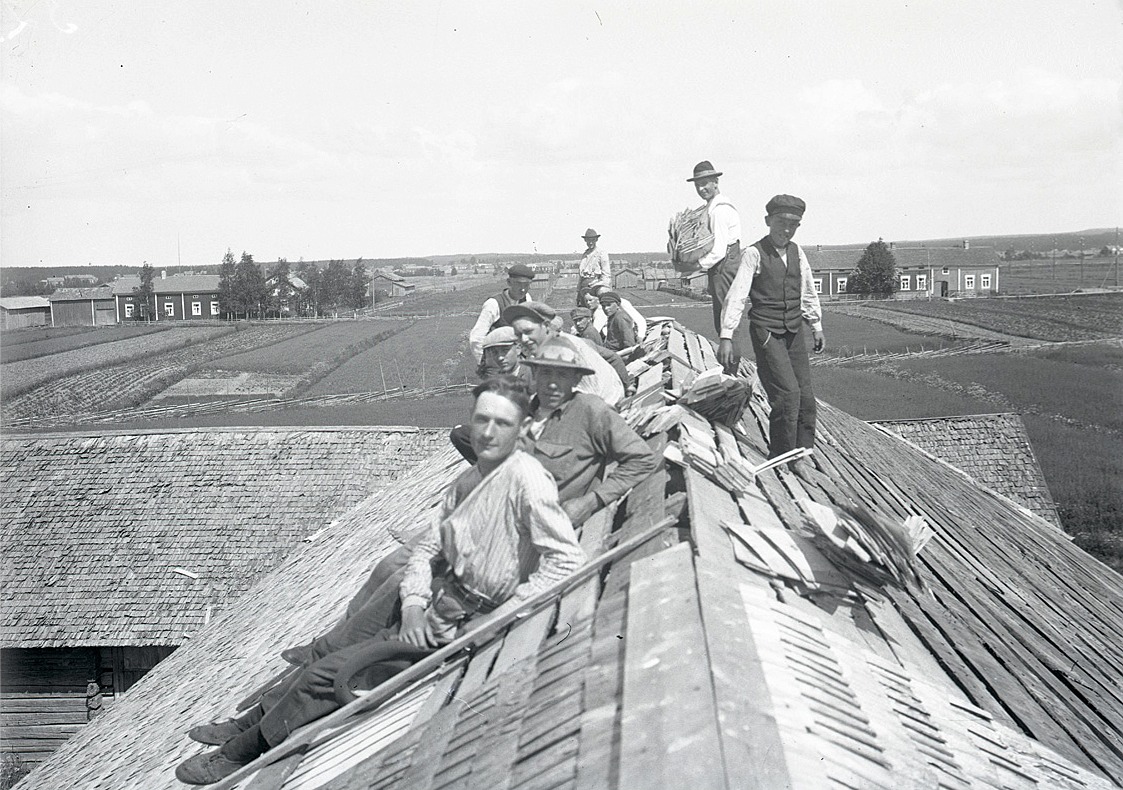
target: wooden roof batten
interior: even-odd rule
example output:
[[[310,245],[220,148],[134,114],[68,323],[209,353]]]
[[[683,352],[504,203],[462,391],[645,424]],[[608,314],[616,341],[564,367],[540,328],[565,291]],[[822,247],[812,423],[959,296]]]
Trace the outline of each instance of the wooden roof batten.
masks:
[[[732,429],[674,401],[715,362],[711,344],[671,323],[658,323],[648,333],[646,360],[632,364],[639,390],[621,411],[668,461],[615,511],[598,513],[583,527],[582,542],[595,563],[521,609],[526,616],[491,624],[302,732],[218,788],[533,788],[669,787],[1099,788],[1123,785],[1123,581],[1039,520],[898,440],[823,404],[813,469],[795,475],[784,468],[748,475],[766,456],[767,406],[755,390]],[[365,575],[362,551],[375,558],[418,528],[460,465],[446,452],[415,475],[412,484],[366,503],[252,590],[221,621],[210,624],[28,779],[28,786],[175,787],[173,765],[198,749],[181,732],[225,707],[279,664],[275,650],[320,630]],[[876,527],[918,520],[934,533],[914,559],[920,582],[890,581]],[[146,736],[123,753],[113,734],[146,718]],[[333,568],[340,578],[329,589],[309,588],[307,581]],[[869,509],[871,522],[855,521],[844,508],[856,500]],[[826,512],[840,519],[829,535],[811,514]]]

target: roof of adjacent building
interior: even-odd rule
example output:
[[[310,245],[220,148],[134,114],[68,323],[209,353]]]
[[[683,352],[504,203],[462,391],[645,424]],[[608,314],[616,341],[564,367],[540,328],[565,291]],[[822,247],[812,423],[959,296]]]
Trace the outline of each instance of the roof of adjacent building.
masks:
[[[153,277],[153,292],[158,295],[163,294],[196,293],[203,292],[218,292],[221,279],[221,275],[195,274],[179,274],[168,277]],[[112,291],[114,295],[132,295],[135,288],[139,287],[141,283],[139,275],[126,275],[118,278],[112,285]]]
[[[526,617],[485,625],[343,709],[307,727],[216,788],[629,788],[662,787],[721,788],[1107,788],[1123,777],[1123,579],[1081,551],[1052,525],[898,438],[822,404],[819,436],[810,469],[751,472],[764,460],[768,407],[756,391],[742,414],[744,385],[730,384],[715,401],[664,406],[716,362],[710,343],[672,323],[651,334],[635,395],[620,410],[667,460],[613,515],[603,511],[587,522],[580,537],[590,556],[610,559],[527,605]],[[277,651],[326,629],[362,582],[375,558],[421,528],[462,464],[449,448],[393,489],[365,501],[289,558],[24,780],[26,788],[176,788],[174,765],[202,749],[183,735],[191,725],[233,713],[235,703],[284,666]],[[916,570],[920,582],[891,581],[889,567]],[[701,416],[704,412],[742,418],[731,427]],[[935,533],[913,559],[923,531],[919,518]],[[859,519],[844,515],[859,503],[869,511]]]
[[[112,298],[114,291],[109,284],[90,288],[59,288],[47,297],[50,302],[98,300],[107,300]]]
[[[1000,263],[998,252],[992,248],[979,247],[965,249],[961,247],[947,247],[931,248],[911,247],[909,248],[892,248],[892,252],[898,267],[906,269],[936,267],[974,267],[993,268]],[[813,246],[802,246],[812,267],[817,270],[832,270],[849,271],[855,269],[865,249],[817,249]]]
[[[955,416],[930,419],[876,421],[872,424],[886,428],[927,452],[953,465],[984,485],[1010,498],[1057,526],[1061,526],[1055,503],[1050,493],[1043,473],[1032,448],[1027,430],[1020,415],[1013,413]]]
[[[681,274],[672,268],[666,267],[643,267],[642,271],[642,275],[645,280],[677,280],[681,278]]]
[[[447,442],[446,432],[408,428],[358,428],[318,429],[216,429],[173,432],[4,436],[0,449],[0,482],[5,492],[0,510],[4,538],[0,592],[4,614],[0,626],[0,647],[144,646],[181,644],[283,558],[294,547]]]
[[[17,296],[0,298],[0,307],[6,310],[39,309],[49,308],[50,304],[49,299],[39,296]]]

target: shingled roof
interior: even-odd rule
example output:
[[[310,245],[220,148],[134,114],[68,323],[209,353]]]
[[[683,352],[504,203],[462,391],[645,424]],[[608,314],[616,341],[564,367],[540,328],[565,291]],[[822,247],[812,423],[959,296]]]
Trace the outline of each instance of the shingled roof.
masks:
[[[4,540],[2,557],[0,647],[42,647],[179,645],[248,588],[302,541],[447,442],[446,433],[408,428],[359,428],[329,429],[214,429],[170,432],[5,436],[0,453],[0,482],[5,492],[0,509]]]
[[[1023,420],[1015,413],[956,416],[929,419],[878,421],[872,423],[889,430],[929,453],[955,466],[982,484],[1012,499],[1058,527],[1061,523],[1043,473],[1034,453]]]
[[[1123,580],[1077,548],[1051,525],[899,439],[823,404],[813,469],[744,474],[764,457],[765,405],[757,396],[732,431],[690,409],[660,411],[664,398],[715,362],[710,344],[674,325],[654,327],[651,367],[639,373],[639,393],[623,409],[669,462],[635,490],[614,517],[603,512],[586,524],[581,539],[591,554],[611,560],[525,606],[528,616],[467,636],[356,702],[305,729],[219,787],[292,788],[843,788],[1104,788],[1123,780]],[[233,704],[283,665],[276,652],[325,628],[363,580],[375,557],[422,526],[461,464],[448,449],[410,477],[410,483],[371,497],[266,577],[26,779],[26,788],[177,788],[173,766],[201,748],[183,736],[190,725],[233,712]],[[877,552],[858,560],[873,532],[859,524],[816,533],[807,514],[860,500],[884,524],[919,515],[936,533],[918,555],[921,586],[874,581]]]

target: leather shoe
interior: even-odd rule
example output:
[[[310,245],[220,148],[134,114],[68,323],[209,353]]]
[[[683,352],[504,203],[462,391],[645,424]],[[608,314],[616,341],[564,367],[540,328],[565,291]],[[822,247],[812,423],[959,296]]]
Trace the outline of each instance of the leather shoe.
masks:
[[[283,659],[290,664],[300,667],[304,666],[316,659],[311,646],[304,645],[286,648],[280,654]]]
[[[184,761],[176,768],[175,775],[180,782],[191,785],[206,785],[218,782],[234,773],[246,764],[227,759],[218,748],[192,757]]]
[[[210,745],[221,745],[230,739],[240,734],[243,730],[237,721],[231,719],[197,726],[188,731],[188,737],[197,742]]]

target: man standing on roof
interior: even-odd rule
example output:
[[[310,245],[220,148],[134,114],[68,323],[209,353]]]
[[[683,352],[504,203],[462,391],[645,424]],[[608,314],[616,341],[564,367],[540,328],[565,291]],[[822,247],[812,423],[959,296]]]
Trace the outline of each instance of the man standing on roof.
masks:
[[[502,318],[503,311],[509,306],[526,302],[528,298],[528,292],[535,275],[531,268],[523,264],[515,264],[509,268],[506,288],[483,303],[480,314],[469,333],[469,345],[477,365],[481,362],[483,353],[482,344],[483,338],[492,330],[509,324]]]
[[[527,364],[534,368],[537,405],[524,446],[553,476],[558,485],[561,504],[576,526],[582,525],[589,516],[620,498],[655,470],[658,460],[646,442],[613,410],[598,397],[574,391],[577,383],[591,371],[582,364],[572,343],[560,337],[546,340]],[[605,472],[613,463],[614,467],[606,477]]]
[[[550,305],[540,302],[530,301],[508,307],[504,312],[504,318],[512,327],[521,346],[524,360],[532,358],[547,340],[558,335],[558,329],[554,321],[557,317],[556,311]],[[583,377],[576,386],[577,391],[598,396],[610,406],[615,406],[624,397],[625,391],[621,378],[591,344],[575,338],[571,341],[584,367],[594,372]]]
[[[607,318],[605,333],[605,347],[618,352],[633,347],[637,344],[637,329],[633,320],[621,307],[621,297],[613,291],[602,291],[599,296],[599,302]]]
[[[748,304],[749,331],[757,363],[758,375],[771,406],[769,444],[771,458],[798,447],[814,448],[816,403],[811,384],[806,326],[810,325],[815,353],[821,352],[825,346],[820,304],[807,257],[792,239],[801,222],[806,206],[802,199],[789,195],[775,195],[766,205],[767,235],[745,250],[740,267],[729,289],[721,323],[718,361],[727,366],[734,355],[732,339]]]
[[[522,382],[507,376],[485,381],[476,388],[471,420],[472,443],[479,461],[449,485],[434,525],[412,554],[401,586],[402,612],[399,626],[314,662],[265,694],[261,702],[240,718],[196,727],[188,735],[195,741],[221,746],[182,762],[175,772],[181,782],[198,785],[218,782],[285,740],[296,729],[340,708],[335,689],[337,676],[356,660],[371,668],[362,675],[376,686],[455,638],[468,622],[481,615],[499,617],[576,571],[586,561],[569,518],[559,503],[556,483],[540,463],[517,447],[529,428],[529,394]],[[444,571],[434,575],[434,559]]]
[[[581,292],[596,286],[611,287],[611,267],[608,255],[597,247],[597,243],[600,237],[594,229],[588,228],[583,237],[587,246],[578,265],[579,278],[578,283],[578,306],[583,306],[580,297]]]
[[[720,333],[722,311],[727,292],[737,272],[741,257],[741,225],[737,210],[720,192],[718,178],[724,174],[715,169],[711,162],[703,160],[695,166],[692,177],[686,180],[693,183],[697,193],[707,204],[710,228],[714,236],[714,247],[698,261],[698,266],[708,274],[708,288],[712,298],[713,319],[716,332]],[[740,355],[738,350],[726,364],[726,373],[734,373],[739,362]]]

